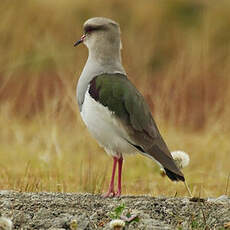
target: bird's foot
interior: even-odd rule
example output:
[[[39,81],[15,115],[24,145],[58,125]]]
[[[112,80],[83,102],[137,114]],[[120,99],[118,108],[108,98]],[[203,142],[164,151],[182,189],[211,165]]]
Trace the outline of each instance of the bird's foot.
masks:
[[[120,197],[121,195],[121,190],[119,190],[115,193],[115,197]]]
[[[108,189],[110,190],[102,196],[105,198],[110,197],[114,197],[116,194],[114,190],[115,189],[110,189],[112,190]]]
[[[111,197],[120,197],[121,195],[121,190],[119,190],[116,192],[115,193],[114,189],[109,189],[109,191],[103,195],[104,198]]]

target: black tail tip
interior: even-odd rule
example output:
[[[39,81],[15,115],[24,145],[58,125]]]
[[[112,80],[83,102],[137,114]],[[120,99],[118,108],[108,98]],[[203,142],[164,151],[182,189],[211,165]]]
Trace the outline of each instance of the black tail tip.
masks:
[[[164,168],[166,175],[173,181],[183,181],[184,183],[185,179],[184,176],[179,175],[174,173],[174,172],[171,171],[166,168]]]

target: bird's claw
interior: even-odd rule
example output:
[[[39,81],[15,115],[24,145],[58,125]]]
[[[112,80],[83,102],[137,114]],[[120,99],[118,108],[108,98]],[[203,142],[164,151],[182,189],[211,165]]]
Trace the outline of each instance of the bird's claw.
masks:
[[[110,197],[114,197],[115,195],[115,191],[114,190],[110,190],[102,196],[105,198]]]
[[[115,197],[120,197],[121,196],[121,192],[122,191],[118,190],[115,195]]]
[[[116,193],[114,190],[110,190],[102,196],[105,198],[110,197],[120,197],[121,196],[121,192],[119,189]]]

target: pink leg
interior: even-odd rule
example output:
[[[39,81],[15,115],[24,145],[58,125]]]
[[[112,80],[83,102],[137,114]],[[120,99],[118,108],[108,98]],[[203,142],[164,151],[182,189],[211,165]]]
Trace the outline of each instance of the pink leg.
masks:
[[[116,169],[116,167],[118,159],[119,158],[113,157],[113,164],[112,175],[109,188],[108,192],[105,194],[104,193],[104,197],[109,197],[110,195],[114,196],[115,195],[114,186],[114,180]]]
[[[122,184],[121,186],[122,172],[123,159],[122,155],[118,160],[118,190],[116,194],[116,195],[118,198],[121,194],[121,190]]]

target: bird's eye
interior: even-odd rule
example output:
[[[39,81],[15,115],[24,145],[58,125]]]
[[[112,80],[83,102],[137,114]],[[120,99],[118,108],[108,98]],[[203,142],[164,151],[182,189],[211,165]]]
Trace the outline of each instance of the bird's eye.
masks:
[[[96,30],[96,28],[91,26],[86,26],[85,29],[85,33],[89,33],[95,30]]]
[[[93,31],[105,30],[105,27],[103,26],[97,26],[93,25],[95,26],[89,25],[87,25],[87,27],[86,25],[84,29],[85,33],[91,33]]]

